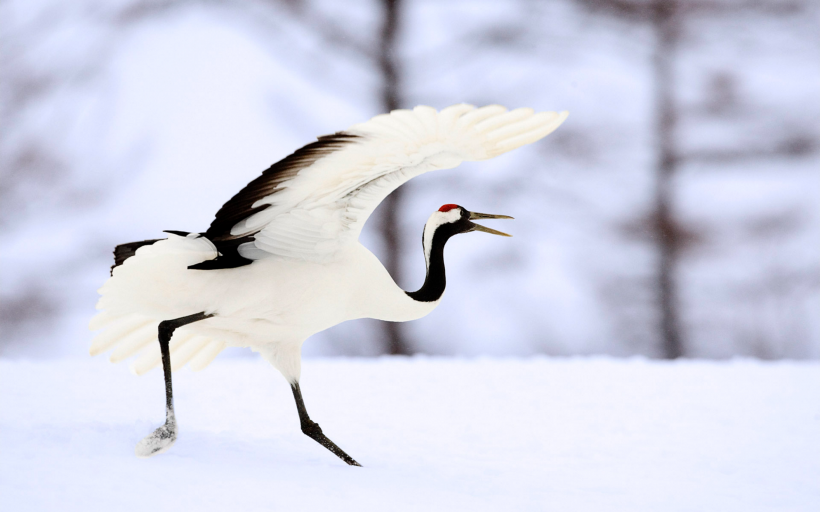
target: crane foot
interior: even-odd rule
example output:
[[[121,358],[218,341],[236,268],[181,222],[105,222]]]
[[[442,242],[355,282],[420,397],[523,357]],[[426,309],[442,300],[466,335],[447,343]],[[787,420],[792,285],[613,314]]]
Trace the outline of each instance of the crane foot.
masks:
[[[145,458],[165,452],[175,443],[177,436],[177,431],[175,422],[170,422],[166,421],[166,423],[144,438],[136,445],[135,451],[136,457]]]
[[[316,423],[309,419],[308,418],[307,422],[303,422],[301,426],[302,432],[309,437],[313,439],[333,453],[349,465],[362,467],[361,465],[335,444],[328,437],[324,435],[320,426]]]
[[[361,465],[325,436],[321,428],[318,424],[311,420],[306,410],[299,383],[295,382],[291,386],[300,420],[301,429],[304,434],[313,439],[337,456],[349,465],[362,467]]]

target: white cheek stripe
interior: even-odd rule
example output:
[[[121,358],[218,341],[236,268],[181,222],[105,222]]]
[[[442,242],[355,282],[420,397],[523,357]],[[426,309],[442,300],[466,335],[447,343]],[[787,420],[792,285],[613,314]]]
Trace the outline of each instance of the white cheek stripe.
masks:
[[[446,212],[436,211],[429,218],[425,226],[423,234],[423,244],[426,266],[429,267],[430,257],[432,246],[433,237],[435,232],[440,226],[444,224],[457,222],[461,217],[462,208],[454,208]]]

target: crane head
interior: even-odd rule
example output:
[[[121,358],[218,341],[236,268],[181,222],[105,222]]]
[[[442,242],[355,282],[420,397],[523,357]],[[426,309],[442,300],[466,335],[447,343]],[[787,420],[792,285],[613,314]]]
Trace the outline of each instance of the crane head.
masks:
[[[496,235],[511,237],[511,235],[477,224],[471,221],[483,219],[513,219],[513,217],[504,215],[487,214],[475,212],[471,212],[456,204],[445,204],[436,212],[432,216],[428,224],[432,221],[440,226],[451,223],[456,230],[453,234],[475,231],[479,231]]]
[[[496,235],[510,237],[511,235],[474,223],[473,220],[488,219],[514,219],[509,216],[471,212],[457,204],[445,204],[431,215],[425,227],[422,240],[427,258],[436,240],[442,245],[453,235],[475,231],[479,231]]]

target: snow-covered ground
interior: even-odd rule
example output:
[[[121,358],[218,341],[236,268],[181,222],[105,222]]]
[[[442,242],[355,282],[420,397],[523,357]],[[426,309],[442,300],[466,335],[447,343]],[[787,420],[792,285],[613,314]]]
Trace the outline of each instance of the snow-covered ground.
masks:
[[[140,379],[101,359],[32,362],[0,360],[0,507],[3,511],[70,510],[290,510],[499,510],[692,511],[820,510],[820,363],[766,363],[750,361],[657,363],[641,359],[494,359],[384,358],[368,359],[306,360],[301,383],[309,412],[329,436],[365,467],[348,467],[299,431],[295,407],[286,382],[262,360],[220,359],[202,373],[182,371],[175,375],[176,403],[181,429],[180,438],[170,452],[145,460],[133,456],[134,444],[163,420],[163,386],[158,370]]]

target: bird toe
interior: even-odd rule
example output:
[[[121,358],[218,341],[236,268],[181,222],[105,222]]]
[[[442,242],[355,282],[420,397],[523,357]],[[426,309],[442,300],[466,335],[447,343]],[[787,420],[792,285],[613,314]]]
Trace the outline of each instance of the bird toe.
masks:
[[[135,456],[142,458],[147,458],[167,451],[176,442],[176,429],[167,425],[163,425],[141,440],[135,447]]]

